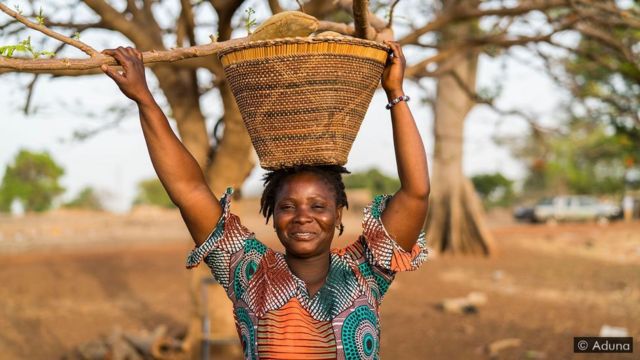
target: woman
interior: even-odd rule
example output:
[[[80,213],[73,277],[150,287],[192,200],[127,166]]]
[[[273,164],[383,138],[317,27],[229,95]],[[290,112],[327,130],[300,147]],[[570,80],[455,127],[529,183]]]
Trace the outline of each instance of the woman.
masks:
[[[154,168],[173,202],[177,205],[197,247],[188,257],[187,266],[194,267],[204,260],[234,303],[234,315],[246,358],[324,359],[329,358],[359,359],[379,357],[379,305],[396,272],[416,269],[427,257],[422,228],[427,212],[429,189],[427,162],[423,144],[403,92],[403,78],[406,61],[398,43],[388,42],[392,52],[382,77],[382,86],[389,100],[397,165],[401,187],[393,196],[378,196],[365,211],[362,235],[346,249],[330,250],[336,228],[342,234],[341,213],[348,205],[341,176],[346,170],[339,166],[302,166],[274,171],[265,176],[266,187],[261,200],[261,211],[268,221],[272,216],[274,229],[285,248],[285,254],[277,253],[256,240],[253,234],[241,225],[238,217],[230,213],[230,189],[219,202],[208,187],[200,168],[171,130],[166,118],[154,100],[146,84],[142,55],[133,48],[105,49],[104,54],[113,56],[123,68],[123,74],[103,65],[102,70],[115,81],[125,95],[138,104],[143,132]]]

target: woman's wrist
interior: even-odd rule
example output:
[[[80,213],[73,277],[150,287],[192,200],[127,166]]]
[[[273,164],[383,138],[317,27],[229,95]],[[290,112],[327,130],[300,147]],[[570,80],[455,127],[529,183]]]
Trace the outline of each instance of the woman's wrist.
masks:
[[[156,103],[154,98],[150,91],[145,93],[137,99],[135,101],[138,105],[139,107],[155,105]]]
[[[387,98],[389,102],[390,102],[395,99],[404,95],[405,95],[403,89],[399,89],[395,90],[392,90],[386,91]]]

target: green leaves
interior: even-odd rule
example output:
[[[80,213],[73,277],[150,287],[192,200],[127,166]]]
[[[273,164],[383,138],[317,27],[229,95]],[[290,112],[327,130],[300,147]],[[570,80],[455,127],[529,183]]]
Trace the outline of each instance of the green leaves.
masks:
[[[513,181],[505,177],[501,173],[497,172],[498,173],[474,175],[471,179],[475,189],[482,199],[485,206],[489,208],[494,207],[502,207],[511,205],[515,198],[515,195],[513,189]]]
[[[40,7],[38,15],[36,17],[37,23],[40,25],[44,26],[45,20],[43,13],[42,7],[41,9]]]
[[[400,183],[398,179],[386,175],[382,173],[377,169],[373,168],[365,172],[359,172],[353,173],[344,177],[344,183],[347,189],[368,189],[373,194],[394,194],[400,187]]]
[[[255,25],[256,27],[256,22],[255,18],[253,18],[254,13],[255,15],[255,11],[254,9],[250,7],[245,10],[246,15],[245,22],[245,27],[249,35],[253,34],[252,33],[252,29]]]
[[[175,206],[169,197],[159,179],[155,178],[144,180],[138,183],[137,195],[134,201],[134,205],[140,205],[140,204],[157,206],[167,208],[175,208]]]
[[[64,204],[63,207],[68,208],[90,210],[99,211],[104,210],[104,206],[102,201],[100,197],[92,187],[86,187],[81,190],[73,200]]]
[[[48,210],[52,206],[53,200],[64,192],[64,188],[59,183],[59,179],[64,173],[64,169],[55,162],[47,152],[31,152],[27,150],[21,150],[14,159],[13,163],[7,166],[0,187],[0,211],[9,211],[13,201],[17,200],[21,202],[26,210],[39,212]]]
[[[32,58],[37,59],[43,56],[52,57],[56,56],[54,52],[44,50],[40,51],[34,49],[31,43],[31,39],[29,36],[27,39],[20,42],[16,45],[8,45],[0,47],[0,56],[9,57],[13,57],[15,52],[20,52],[30,54]]]

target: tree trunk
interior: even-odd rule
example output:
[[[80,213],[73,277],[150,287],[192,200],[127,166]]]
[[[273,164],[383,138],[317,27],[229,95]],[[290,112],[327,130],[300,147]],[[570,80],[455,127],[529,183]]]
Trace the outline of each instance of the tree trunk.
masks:
[[[255,158],[253,147],[234,97],[227,82],[225,80],[219,87],[224,107],[224,135],[221,140],[212,156],[211,161],[206,171],[207,178],[212,189],[216,195],[221,195],[228,186],[233,187],[239,192],[240,188],[248,176],[255,165]]]
[[[461,53],[446,60],[438,65],[452,70],[439,78],[437,86],[437,96],[434,108],[435,144],[431,200],[430,209],[427,224],[428,235],[432,247],[437,251],[445,253],[478,254],[488,255],[491,251],[492,237],[484,225],[482,206],[470,180],[463,175],[462,161],[464,120],[474,105],[468,90],[475,91],[478,53],[471,52]],[[442,33],[442,44],[448,44],[457,39],[467,38],[474,29],[474,24],[465,23],[448,26]]]
[[[190,69],[181,69],[169,65],[165,66],[159,66],[154,69],[159,85],[166,97],[172,112],[172,116],[176,121],[178,132],[184,145],[191,154],[197,161],[201,168],[205,169],[207,162],[207,156],[210,145],[205,125],[205,120],[200,107],[197,81],[195,71]]]

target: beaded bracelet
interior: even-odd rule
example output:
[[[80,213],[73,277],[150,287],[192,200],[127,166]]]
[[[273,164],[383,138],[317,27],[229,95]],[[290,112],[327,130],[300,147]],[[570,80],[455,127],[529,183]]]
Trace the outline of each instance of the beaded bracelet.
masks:
[[[402,95],[392,100],[386,105],[386,109],[389,110],[394,106],[400,102],[403,101],[408,102],[410,99],[410,97],[406,95]]]

